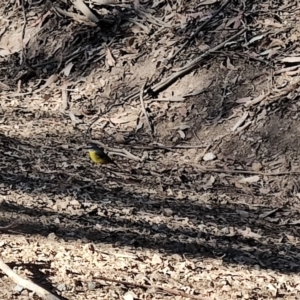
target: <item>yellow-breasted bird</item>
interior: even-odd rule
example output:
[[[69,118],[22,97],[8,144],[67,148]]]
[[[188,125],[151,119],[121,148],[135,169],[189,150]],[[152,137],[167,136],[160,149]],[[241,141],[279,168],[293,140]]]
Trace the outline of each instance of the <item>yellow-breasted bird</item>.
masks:
[[[119,167],[104,151],[104,149],[99,147],[95,144],[94,143],[90,143],[84,148],[89,150],[89,155],[92,161],[99,164],[113,164]]]

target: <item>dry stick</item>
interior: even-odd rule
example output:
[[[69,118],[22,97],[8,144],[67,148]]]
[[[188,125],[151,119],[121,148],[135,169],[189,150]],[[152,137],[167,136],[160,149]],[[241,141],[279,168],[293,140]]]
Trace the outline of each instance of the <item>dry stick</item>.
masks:
[[[212,85],[213,81],[212,79],[206,86],[202,88],[197,90],[197,89],[190,92],[186,94],[180,95],[177,99],[175,95],[175,98],[170,97],[168,98],[154,98],[146,99],[146,101],[158,101],[175,102],[179,102],[186,101],[187,98],[190,97],[194,96],[199,95],[207,91],[210,86]]]
[[[285,72],[293,71],[299,69],[300,65],[298,64],[299,65],[289,67],[283,68],[279,70],[276,70],[274,73],[274,75],[278,75]]]
[[[142,87],[141,86],[140,94],[140,98],[141,106],[144,116],[145,116],[148,127],[149,127],[151,136],[153,137],[152,127],[151,126],[148,116],[147,111],[146,111],[143,99],[144,89],[147,83],[148,78],[147,80],[146,78],[146,80]]]
[[[161,82],[155,85],[152,89],[153,92],[157,92],[161,90],[174,82],[180,77],[188,73],[195,68],[196,65],[200,63],[203,59],[212,53],[217,51],[224,47],[227,43],[235,39],[246,31],[246,27],[236,34],[213,48],[205,52],[197,58],[193,60],[187,64],[178,71],[173,74]]]
[[[61,299],[57,297],[41,287],[30,281],[24,279],[14,272],[13,271],[7,264],[6,265],[0,256],[0,268],[3,272],[4,273],[17,284],[27,289],[32,291],[38,295],[40,297],[46,300],[59,300]]]
[[[248,29],[244,28],[236,34],[213,48],[205,52],[197,58],[188,63],[178,71],[174,73],[170,76],[154,86],[152,89],[153,92],[157,92],[170,85],[174,82],[180,77],[188,73],[193,70],[196,65],[200,63],[203,59],[212,53],[219,50],[224,47],[227,43],[233,40],[244,33]],[[118,106],[122,105],[127,101],[130,99],[135,99],[139,94],[139,92],[134,92],[124,98],[121,103],[112,105],[106,112],[110,111],[114,106]]]
[[[21,0],[22,11],[23,13],[24,23],[22,29],[22,44],[25,36],[25,32],[27,23],[27,18],[25,9],[24,2],[26,0]]]
[[[22,34],[21,38],[22,46],[22,57],[24,63],[26,61],[25,54],[25,48],[23,43],[24,41],[26,28],[27,22],[27,18],[24,4],[25,0],[21,0],[22,11],[23,13],[24,23],[22,29]]]
[[[253,175],[270,176],[274,176],[293,175],[298,175],[300,174],[300,170],[299,172],[295,171],[290,171],[274,173],[268,173],[252,171],[242,170],[231,170],[217,169],[213,169],[200,167],[199,169],[201,169],[198,171],[207,172],[223,173],[234,174],[246,174]],[[199,165],[195,165],[193,166],[198,166],[199,168]]]
[[[87,129],[85,134],[84,139],[85,141],[87,138],[88,133],[91,140],[90,131],[91,127],[100,119],[100,117],[106,114],[111,111],[112,108],[120,106],[127,102],[127,100],[138,95],[138,92],[134,92],[126,97],[119,103],[112,104],[107,110],[102,113],[99,114],[89,125]],[[145,108],[142,104],[142,109],[144,107],[144,114],[145,114],[148,124],[150,124],[147,114]],[[147,79],[143,86],[140,93],[143,93],[147,82]],[[151,125],[149,126],[150,128],[151,134],[152,136],[152,130]],[[141,101],[142,102],[143,98]]]
[[[216,122],[220,120],[223,114],[224,106],[224,102],[227,95],[227,87],[230,74],[231,76],[232,70],[229,70],[229,71],[226,76],[223,85],[222,90],[223,90],[221,98],[221,105],[220,110],[217,117],[212,120],[215,122]]]
[[[295,90],[299,87],[300,83],[300,78],[299,78],[294,82],[292,82],[290,86],[289,86],[280,93],[273,98],[271,99],[269,96],[271,95],[271,91],[268,91],[265,95],[264,93],[252,100],[244,104],[245,107],[250,107],[256,104],[260,103],[265,100],[269,100],[270,101],[266,102],[266,105],[269,105],[281,99],[281,98],[286,96],[291,92]]]
[[[0,233],[6,233],[11,232],[11,229],[16,228],[19,224],[16,222],[14,222],[6,226],[1,226],[0,229]]]
[[[174,82],[180,77],[188,73],[207,56],[214,52],[219,50],[225,46],[226,44],[242,34],[246,31],[246,28],[244,28],[235,35],[213,48],[207,51],[189,63],[188,63],[177,72],[176,72],[161,82],[157,84],[152,88],[153,92],[157,92],[168,86]],[[134,92],[127,96],[119,103],[111,105],[106,111],[96,117],[90,124],[87,129],[84,139],[86,139],[87,135],[89,132],[93,124],[98,121],[101,116],[109,112],[113,107],[117,107],[122,105],[126,103],[129,99],[135,99],[139,94],[139,92]]]
[[[154,288],[157,290],[163,291],[169,294],[177,296],[181,296],[187,298],[199,300],[203,300],[207,298],[205,298],[198,296],[193,295],[177,290],[165,287],[161,287],[154,285],[155,286],[149,285],[145,285],[133,283],[130,282],[113,279],[108,278],[103,276],[97,276],[96,279],[105,280],[103,281],[113,282],[117,283],[131,286],[144,289]]]
[[[134,149],[147,150],[155,150],[159,149],[171,151],[174,151],[174,149],[192,149],[203,148],[206,146],[202,144],[201,145],[197,144],[193,145],[184,145],[166,146],[158,144],[153,144],[155,145],[150,145],[146,146],[142,145],[129,145],[130,147]]]
[[[50,86],[53,83],[57,81],[58,77],[58,75],[56,74],[52,74],[41,87],[34,91],[22,93],[15,93],[7,94],[7,96],[12,97],[22,96],[29,95],[34,93],[38,93],[42,91],[46,88]],[[26,65],[26,66],[30,68],[31,68],[28,64],[27,62]]]
[[[199,26],[196,30],[181,47],[176,51],[168,61],[167,64],[171,61],[190,43],[192,39],[194,39],[205,26],[214,18],[223,10],[224,10],[231,1],[232,0],[228,0],[207,20]]]
[[[132,96],[130,95],[124,99],[123,100],[122,102],[113,104],[105,111],[97,116],[95,118],[89,125],[84,136],[84,139],[86,142],[87,136],[89,133],[89,137],[91,140],[90,130],[93,124],[95,124],[100,118],[102,116],[108,113],[113,107],[117,107],[122,105]],[[137,93],[136,94],[137,96]]]

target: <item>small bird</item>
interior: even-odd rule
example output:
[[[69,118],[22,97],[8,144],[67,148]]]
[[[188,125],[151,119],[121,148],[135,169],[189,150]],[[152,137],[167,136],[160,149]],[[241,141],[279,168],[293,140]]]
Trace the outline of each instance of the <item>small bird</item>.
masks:
[[[89,143],[85,149],[88,149],[89,153],[89,155],[92,161],[99,164],[113,164],[119,167],[104,151],[104,149],[99,147],[95,144],[93,143]]]

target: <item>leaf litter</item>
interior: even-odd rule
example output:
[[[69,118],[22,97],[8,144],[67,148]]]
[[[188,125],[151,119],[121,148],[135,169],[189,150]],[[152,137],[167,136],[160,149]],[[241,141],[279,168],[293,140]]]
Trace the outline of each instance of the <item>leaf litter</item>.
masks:
[[[18,223],[12,228],[2,227],[1,239],[2,259],[18,274],[44,286],[46,281],[52,292],[69,299],[271,299],[276,298],[297,299],[299,292],[299,193],[298,88],[298,58],[297,2],[239,1],[234,5],[228,1],[169,1],[113,3],[94,1],[28,3],[24,1],[26,24],[21,3],[10,2],[1,8],[0,90],[1,170],[0,194],[3,225]],[[88,129],[91,138],[102,143],[123,170],[93,165],[80,147],[86,142],[84,138]],[[32,292],[17,285],[4,276],[0,282],[2,299],[27,299],[33,296]]]

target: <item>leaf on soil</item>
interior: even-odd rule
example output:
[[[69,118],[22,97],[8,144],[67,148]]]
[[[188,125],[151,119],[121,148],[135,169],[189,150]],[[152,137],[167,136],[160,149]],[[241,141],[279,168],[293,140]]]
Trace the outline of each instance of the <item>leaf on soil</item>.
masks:
[[[293,221],[289,221],[288,224],[291,225],[299,225],[300,224],[300,220],[295,220]]]
[[[190,126],[186,124],[181,124],[181,125],[173,127],[173,129],[185,130],[190,128]]]
[[[242,45],[245,47],[250,45],[251,44],[264,38],[266,34],[261,34],[263,35],[258,35],[254,37],[248,42],[247,42],[244,44]]]
[[[62,88],[62,111],[66,111],[69,107],[68,93],[67,89],[67,85],[64,84]]]
[[[133,5],[134,3],[134,9],[138,10],[139,8],[140,10],[140,1],[138,0],[134,0]]]
[[[252,167],[251,167],[253,171],[257,172],[261,171],[262,167],[262,164],[259,162],[253,162],[252,165]]]
[[[282,58],[282,62],[287,63],[299,63],[300,61],[300,57],[298,57],[292,56],[294,57],[287,57],[283,59]]]
[[[178,95],[179,96],[172,96],[168,99],[171,101],[176,101],[174,102],[178,101],[178,102],[186,100],[187,99],[182,96]],[[166,100],[168,100],[167,97]]]
[[[107,45],[105,49],[106,57],[106,61],[107,63],[110,67],[115,66],[116,62],[112,55],[110,50],[108,46]]]
[[[229,19],[226,24],[226,27],[228,27],[232,24],[234,24],[233,27],[233,29],[238,29],[241,25],[243,14],[244,13],[239,13],[238,15],[234,17]]]
[[[254,176],[246,177],[239,180],[238,182],[241,183],[255,183],[259,181],[260,179],[261,178],[257,175]]]
[[[248,218],[250,216],[249,212],[242,210],[237,209],[236,212],[240,215],[245,218]]]
[[[117,143],[122,144],[126,143],[125,142],[125,139],[123,134],[119,133],[116,133],[114,136]]]
[[[209,179],[202,187],[206,190],[212,188],[214,183],[215,183],[216,178],[215,177],[211,175],[209,178]]]
[[[125,116],[126,115],[115,117],[110,118],[110,121],[115,124],[122,124],[132,122],[137,120],[138,119],[138,115],[137,115],[133,113],[132,114]]]
[[[217,0],[205,0],[201,2],[197,5],[201,6],[206,5],[210,5],[215,3],[219,1]]]
[[[272,42],[269,44],[268,48],[273,48],[277,46],[279,46],[285,48],[286,46],[285,42],[279,39],[272,39]]]
[[[255,233],[252,231],[250,231],[252,230],[248,227],[247,226],[245,230],[239,229],[237,229],[238,233],[240,233],[243,237],[247,238],[251,238],[258,239],[262,237],[260,234]]]
[[[263,213],[258,216],[260,217],[258,218],[263,219],[271,215],[279,210],[279,208],[278,208],[271,210]]]
[[[269,19],[265,19],[264,24],[267,26],[269,26],[277,28],[282,28],[283,26],[283,25],[277,22],[272,21],[274,20]]]
[[[235,68],[230,61],[230,59],[231,58],[227,57],[226,64],[227,69],[230,70],[236,70],[236,66]]]
[[[118,2],[117,0],[91,0],[92,2],[98,5],[107,5],[114,4]]]
[[[153,265],[157,265],[162,263],[162,261],[159,255],[158,254],[154,254],[152,258],[151,263]]]
[[[242,116],[232,128],[231,131],[233,131],[233,132],[244,123],[247,118],[249,114],[248,112],[244,112],[243,116]]]
[[[263,187],[259,189],[259,191],[262,195],[266,195],[270,193],[270,188],[263,188]]]
[[[178,130],[178,132],[181,138],[184,139],[186,135],[185,134],[182,130]]]
[[[64,75],[67,77],[68,77],[74,64],[70,62],[63,70]]]
[[[10,88],[7,84],[0,82],[0,90],[9,90]]]
[[[277,288],[275,288],[275,286],[270,283],[267,285],[267,287],[270,291],[273,297],[277,297]]]
[[[72,122],[73,127],[74,126],[78,124],[82,123],[82,120],[78,119],[72,111],[69,111],[69,116]]]
[[[206,161],[210,161],[216,159],[216,155],[214,153],[210,152],[208,153],[207,153],[203,156],[203,160]]]
[[[166,216],[169,217],[173,215],[173,210],[169,208],[165,208],[163,211]]]
[[[82,0],[77,0],[74,2],[74,6],[86,16],[89,20],[95,23],[98,23],[99,21],[99,20],[96,16]]]
[[[240,98],[236,100],[236,104],[237,103],[243,104],[248,102],[252,100],[252,97],[243,97],[245,98]]]
[[[44,85],[40,88],[37,90],[42,90],[47,87],[49,87],[59,79],[59,78],[58,74],[52,74],[47,80]]]

